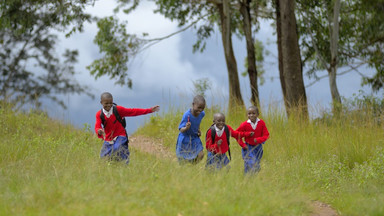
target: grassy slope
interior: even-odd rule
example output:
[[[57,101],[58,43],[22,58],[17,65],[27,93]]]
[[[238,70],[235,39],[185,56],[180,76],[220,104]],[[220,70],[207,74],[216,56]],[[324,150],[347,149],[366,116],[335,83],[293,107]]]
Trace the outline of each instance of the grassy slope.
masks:
[[[242,162],[240,156],[240,147],[232,140],[233,158],[230,171],[210,174],[204,170],[204,163],[193,166],[180,166],[174,161],[160,160],[132,149],[131,163],[127,166],[119,163],[109,164],[97,157],[102,143],[92,135],[88,129],[82,131],[76,130],[69,126],[50,120],[44,114],[15,114],[6,109],[0,109],[0,127],[3,131],[0,138],[0,215],[308,215],[310,211],[310,199],[318,199],[330,203],[346,215],[382,215],[384,210],[381,205],[384,201],[383,184],[384,154],[382,149],[384,136],[381,128],[370,124],[350,126],[339,124],[326,125],[296,124],[284,121],[281,115],[263,116],[272,135],[265,147],[262,172],[256,177],[244,177],[242,173]],[[138,133],[160,138],[174,150],[177,128],[182,112],[175,111],[170,114],[155,116]],[[245,120],[243,112],[228,116],[227,122],[235,127]],[[212,120],[212,111],[207,110],[207,115],[202,124],[203,137]]]
[[[265,121],[271,134],[270,138],[264,146],[263,168],[259,176],[248,183],[256,186],[261,184],[265,187],[269,187],[290,190],[287,195],[291,200],[304,195],[310,200],[320,200],[330,204],[342,214],[349,215],[384,215],[384,172],[384,139],[383,126],[376,124],[374,120],[366,117],[362,119],[362,113],[349,113],[338,120],[316,121],[307,123],[285,118],[281,110],[269,110],[268,116],[261,116]],[[183,111],[175,111],[163,116],[152,117],[146,126],[137,132],[160,138],[173,149],[178,132],[177,128]],[[240,155],[240,148],[232,138],[232,154],[235,159],[231,163],[233,168],[231,172],[240,174],[242,167]],[[246,120],[245,110],[239,110],[227,115],[227,123],[236,128],[241,122]],[[201,126],[204,138],[205,130],[211,125],[213,113],[219,110],[214,108],[206,110],[206,115]],[[252,196],[263,198],[268,195],[261,193]]]

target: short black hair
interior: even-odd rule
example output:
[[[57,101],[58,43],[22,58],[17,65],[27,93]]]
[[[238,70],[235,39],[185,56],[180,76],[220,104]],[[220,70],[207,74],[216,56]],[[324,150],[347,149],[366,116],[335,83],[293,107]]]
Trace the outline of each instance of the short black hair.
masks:
[[[113,98],[112,94],[108,92],[104,92],[103,94],[102,92],[100,99],[102,100],[104,98]]]
[[[206,104],[205,98],[201,95],[196,95],[193,99],[193,103],[202,103]]]
[[[259,110],[257,106],[251,106],[247,109],[252,109],[256,111],[257,114],[259,114]]]
[[[214,119],[218,118],[219,117],[223,117],[225,121],[225,115],[223,113],[217,112],[219,113],[215,113],[213,117],[214,117]]]

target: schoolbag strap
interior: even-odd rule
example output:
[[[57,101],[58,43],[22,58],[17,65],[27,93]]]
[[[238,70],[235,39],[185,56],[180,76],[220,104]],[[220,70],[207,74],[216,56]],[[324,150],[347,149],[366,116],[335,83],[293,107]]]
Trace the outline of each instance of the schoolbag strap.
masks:
[[[106,123],[105,118],[103,111],[103,109],[101,109],[100,112],[100,116],[101,122],[104,128],[105,128]]]
[[[115,116],[117,121],[118,121],[123,125],[122,119],[119,114],[117,110],[117,109],[116,105],[113,105],[113,113]]]
[[[127,139],[128,138],[128,134],[126,128],[125,130],[126,125],[125,119],[121,118],[119,114],[115,103],[114,102],[113,109],[113,114],[115,115],[117,122],[118,120],[120,124],[124,127],[126,135]],[[129,143],[129,140],[128,141]]]
[[[211,136],[212,144],[214,144],[216,135],[216,131],[214,126],[212,125],[210,128],[211,132]]]

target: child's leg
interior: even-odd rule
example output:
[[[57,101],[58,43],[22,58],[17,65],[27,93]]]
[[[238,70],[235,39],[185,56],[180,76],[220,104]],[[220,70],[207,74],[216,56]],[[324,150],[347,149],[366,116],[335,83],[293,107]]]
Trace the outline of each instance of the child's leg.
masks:
[[[208,151],[207,155],[206,168],[210,170],[214,169],[216,162],[216,157],[215,157],[216,155],[211,152]]]
[[[124,136],[118,136],[115,141],[113,145],[113,153],[112,153],[116,160],[120,161],[121,160],[125,161],[128,165],[129,161],[129,157],[130,153],[128,147],[128,138]]]
[[[203,158],[204,156],[204,152],[202,151],[200,151],[197,156],[194,160],[194,162],[195,164],[200,162]]]
[[[100,158],[109,157],[110,157],[112,152],[113,146],[113,144],[111,144],[107,141],[104,141],[102,148],[100,152]]]
[[[242,150],[242,154],[244,162],[244,173],[257,173],[260,169],[260,161],[262,157],[263,153],[262,144],[260,144],[256,146],[252,146],[247,144],[248,148],[248,150]]]
[[[254,152],[255,154],[255,162],[252,168],[252,172],[256,173],[260,171],[261,167],[260,166],[260,162],[263,155],[263,151],[262,144],[258,144],[260,145],[257,145]]]

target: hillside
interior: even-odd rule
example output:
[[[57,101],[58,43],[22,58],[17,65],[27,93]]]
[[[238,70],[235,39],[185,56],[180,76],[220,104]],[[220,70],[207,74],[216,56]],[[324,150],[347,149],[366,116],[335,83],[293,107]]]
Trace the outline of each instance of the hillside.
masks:
[[[203,163],[193,166],[180,166],[172,157],[174,153],[174,145],[180,112],[153,116],[147,124],[131,137],[131,163],[127,166],[120,163],[111,163],[98,158],[101,143],[88,127],[80,130],[50,119],[43,113],[34,112],[26,113],[13,113],[10,109],[0,108],[0,125],[4,132],[1,136],[0,183],[0,215],[319,215],[315,207],[331,205],[340,215],[384,215],[384,182],[384,159],[382,126],[368,122],[357,125],[345,125],[336,122],[328,123],[297,123],[285,120],[278,114],[263,116],[271,133],[271,137],[265,146],[265,154],[263,158],[262,171],[256,176],[244,176],[242,170],[242,162],[239,148],[234,140],[232,141],[233,157],[230,170],[211,174],[206,171]],[[228,122],[235,127],[245,118],[243,113],[228,116]],[[213,110],[207,109],[202,129],[211,124]],[[149,145],[147,149],[160,144],[167,147],[155,149],[156,154],[134,147]]]

